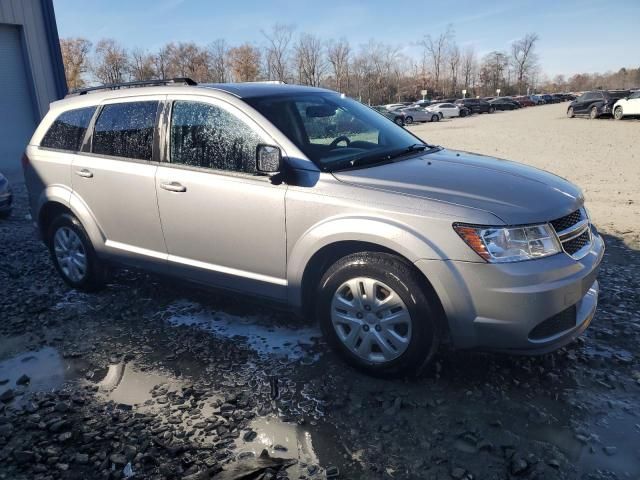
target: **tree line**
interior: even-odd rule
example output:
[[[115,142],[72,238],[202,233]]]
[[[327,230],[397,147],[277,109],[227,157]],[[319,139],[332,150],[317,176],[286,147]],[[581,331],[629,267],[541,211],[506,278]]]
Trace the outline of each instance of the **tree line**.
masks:
[[[623,88],[625,83],[640,85],[640,69],[625,70],[626,74],[576,75],[568,79],[558,76],[551,80],[545,79],[541,72],[536,48],[539,36],[532,32],[513,42],[508,50],[491,52],[479,58],[473,47],[460,48],[452,26],[437,36],[427,35],[414,45],[419,53],[414,59],[403,54],[398,46],[372,40],[355,48],[346,38],[326,40],[310,33],[296,32],[294,25],[276,24],[262,32],[262,43],[231,45],[221,38],[204,46],[191,42],[172,42],[153,52],[138,48],[127,48],[114,39],[103,39],[94,44],[85,38],[64,38],[60,41],[69,90],[74,90],[92,84],[104,84],[128,81],[189,77],[198,82],[237,82],[272,80],[331,88],[370,104],[410,101],[421,97],[421,91],[426,90],[428,98],[461,97],[464,89],[468,96],[494,95],[499,88],[502,95],[532,93],[536,91],[582,90],[601,86],[605,88]]]

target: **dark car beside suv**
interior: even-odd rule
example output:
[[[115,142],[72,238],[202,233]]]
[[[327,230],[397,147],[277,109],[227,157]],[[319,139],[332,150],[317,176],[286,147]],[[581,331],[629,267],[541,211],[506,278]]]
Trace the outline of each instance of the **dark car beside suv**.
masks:
[[[467,99],[459,99],[455,101],[455,104],[460,107],[463,106],[469,109],[470,113],[494,113],[495,107],[488,102],[480,99],[475,99],[469,98]]]
[[[612,90],[608,91],[602,90],[598,90],[584,93],[571,102],[567,110],[567,115],[570,119],[578,115],[588,115],[592,120],[603,116],[612,116],[613,106],[619,99],[627,97],[630,93],[628,90]]]

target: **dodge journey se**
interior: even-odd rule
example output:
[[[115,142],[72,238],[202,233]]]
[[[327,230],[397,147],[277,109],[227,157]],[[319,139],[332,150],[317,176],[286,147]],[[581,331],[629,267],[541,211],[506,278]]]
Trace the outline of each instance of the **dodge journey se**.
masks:
[[[71,287],[92,292],[104,285],[110,265],[123,264],[279,302],[307,318],[316,318],[329,344],[350,363],[372,373],[399,374],[425,365],[444,342],[456,348],[479,348],[518,353],[543,353],[565,345],[586,329],[594,316],[598,293],[597,271],[604,252],[603,241],[590,221],[581,189],[555,175],[513,162],[430,145],[363,104],[330,90],[271,83],[197,84],[186,78],[145,84],[115,85],[81,91],[53,104],[28,145],[23,160],[32,214],[59,274]]]

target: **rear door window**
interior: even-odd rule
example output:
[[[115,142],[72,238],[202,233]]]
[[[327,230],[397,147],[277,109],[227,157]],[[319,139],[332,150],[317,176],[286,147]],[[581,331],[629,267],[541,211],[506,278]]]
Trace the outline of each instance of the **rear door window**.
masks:
[[[153,135],[158,105],[158,101],[141,101],[104,105],[96,122],[93,134],[92,152],[98,154],[142,160],[151,160],[152,154]]]
[[[85,134],[96,108],[95,106],[85,108],[70,110],[59,115],[44,136],[41,143],[42,148],[43,147],[76,152],[80,150]]]

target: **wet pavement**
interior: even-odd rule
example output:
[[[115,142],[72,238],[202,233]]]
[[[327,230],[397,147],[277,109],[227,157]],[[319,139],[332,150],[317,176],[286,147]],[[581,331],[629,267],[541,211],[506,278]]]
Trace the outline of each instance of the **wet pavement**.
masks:
[[[637,232],[606,236],[608,248],[600,277],[602,290],[598,315],[584,336],[554,354],[537,357],[519,357],[477,352],[442,351],[421,377],[392,380],[367,377],[349,368],[325,346],[315,325],[302,323],[288,314],[248,302],[245,298],[205,291],[133,271],[119,271],[106,290],[90,295],[70,291],[58,278],[41,243],[33,238],[21,187],[17,187],[17,209],[9,220],[0,221],[0,479],[162,478],[421,479],[640,479],[640,297],[640,243]]]

